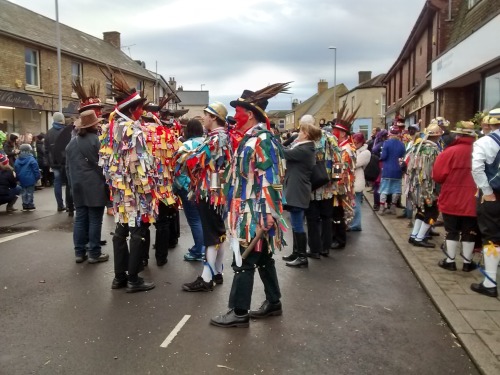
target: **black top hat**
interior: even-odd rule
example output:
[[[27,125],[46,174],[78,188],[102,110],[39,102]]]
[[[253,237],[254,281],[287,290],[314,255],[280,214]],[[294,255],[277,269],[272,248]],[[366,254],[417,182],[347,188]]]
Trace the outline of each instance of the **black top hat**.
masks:
[[[248,90],[244,90],[240,97],[236,100],[231,101],[230,104],[234,109],[238,106],[245,108],[253,112],[259,122],[265,122],[266,120],[265,110],[268,104],[268,100],[264,99],[259,100],[254,102],[250,101],[246,101],[247,99],[252,98],[255,94],[255,92]]]

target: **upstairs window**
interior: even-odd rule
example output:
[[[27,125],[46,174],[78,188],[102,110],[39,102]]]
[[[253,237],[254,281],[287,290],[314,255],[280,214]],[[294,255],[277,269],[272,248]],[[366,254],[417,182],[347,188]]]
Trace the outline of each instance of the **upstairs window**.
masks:
[[[81,63],[76,62],[72,62],[71,66],[71,70],[72,82],[76,82],[78,79],[83,85],[82,71],[82,67]]]
[[[25,65],[26,83],[27,85],[39,88],[40,87],[39,70],[39,51],[27,48],[25,50]]]

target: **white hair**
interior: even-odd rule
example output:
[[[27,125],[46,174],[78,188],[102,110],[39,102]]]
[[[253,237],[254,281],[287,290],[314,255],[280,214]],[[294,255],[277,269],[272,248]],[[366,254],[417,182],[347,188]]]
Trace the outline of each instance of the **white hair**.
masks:
[[[307,124],[310,125],[315,126],[315,119],[312,115],[306,114],[301,117],[299,121],[299,125],[303,125]]]

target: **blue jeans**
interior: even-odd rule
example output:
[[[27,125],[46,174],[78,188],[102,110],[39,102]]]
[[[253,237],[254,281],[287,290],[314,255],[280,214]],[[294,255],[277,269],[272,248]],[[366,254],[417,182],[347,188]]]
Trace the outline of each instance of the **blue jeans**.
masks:
[[[305,209],[296,207],[292,207],[287,210],[290,212],[290,217],[292,229],[293,232],[298,233],[305,233],[304,226],[304,217]]]
[[[21,195],[22,197],[22,202],[23,208],[27,208],[34,207],[34,195],[35,187],[34,185],[32,186],[22,187]]]
[[[361,206],[363,197],[363,193],[361,192],[356,192],[355,195],[355,203],[356,205],[354,211],[354,217],[350,225],[350,228],[360,230],[361,228],[361,217],[362,215],[361,210]]]
[[[200,255],[205,253],[203,232],[201,220],[198,208],[196,202],[188,200],[188,194],[187,190],[183,189],[178,191],[177,192],[178,196],[180,197],[183,205],[185,215],[191,230],[191,231],[195,245],[190,249],[191,255]]]
[[[101,237],[102,221],[105,207],[95,207],[81,206],[76,208],[74,224],[73,238],[75,251],[75,256],[84,256],[86,252],[86,247],[87,243],[89,246],[88,252],[89,258],[98,258],[101,254],[101,248],[100,241]]]
[[[64,207],[64,204],[62,196],[62,169],[60,168],[53,168],[54,180],[54,193],[56,200],[58,208],[60,208]]]

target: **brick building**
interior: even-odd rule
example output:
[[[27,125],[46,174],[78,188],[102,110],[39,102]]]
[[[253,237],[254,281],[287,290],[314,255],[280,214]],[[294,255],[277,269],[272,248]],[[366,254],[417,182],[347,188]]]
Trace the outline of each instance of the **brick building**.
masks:
[[[427,0],[424,5],[410,34],[397,59],[385,77],[387,105],[385,116],[386,126],[391,125],[396,117],[404,117],[407,125],[421,121],[425,126],[431,119],[439,114],[439,108],[436,108],[434,93],[431,88],[432,70],[432,61],[445,50],[450,40],[455,18],[462,2],[468,0]]]
[[[57,54],[56,21],[4,0],[0,0],[0,64],[0,129],[6,132],[30,133],[37,134],[41,131],[46,131],[52,122],[52,114],[59,109],[58,71]],[[156,80],[146,69],[144,65],[133,60],[120,50],[120,32],[105,32],[102,40],[60,23],[62,110],[67,117],[76,118],[79,101],[71,86],[72,81],[78,77],[87,89],[91,83],[98,83],[100,87],[100,97],[103,103],[114,104],[114,99],[111,95],[109,83],[99,69],[108,66],[114,71],[121,71],[129,85],[138,89],[143,89],[147,97],[153,100]]]
[[[432,65],[432,88],[435,93],[437,110],[453,124],[460,120],[471,119],[477,111],[486,111],[500,107],[500,44],[497,39],[500,34],[500,0],[465,0],[461,2],[453,21],[453,27],[448,48],[439,55]]]

